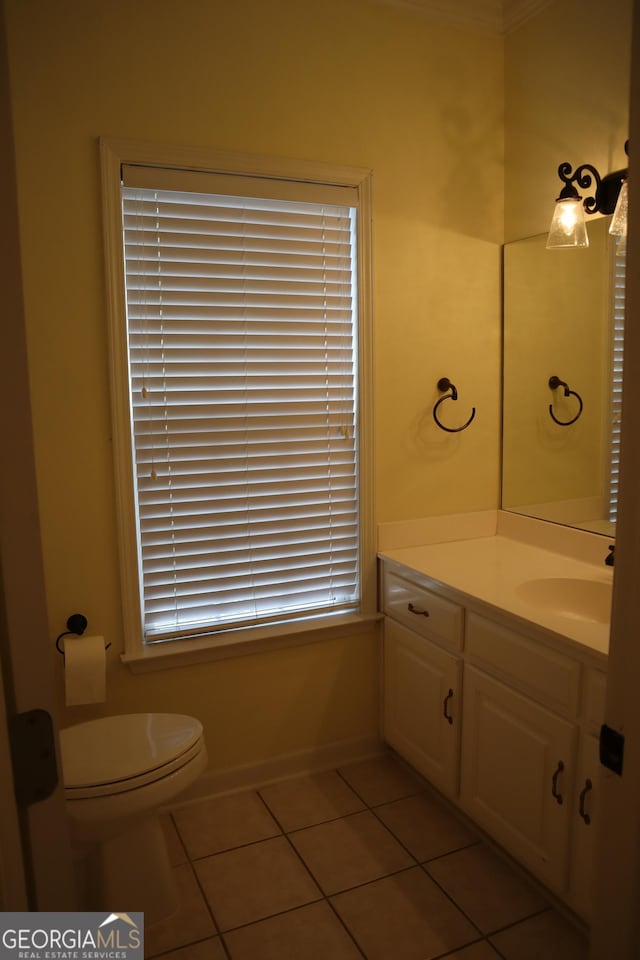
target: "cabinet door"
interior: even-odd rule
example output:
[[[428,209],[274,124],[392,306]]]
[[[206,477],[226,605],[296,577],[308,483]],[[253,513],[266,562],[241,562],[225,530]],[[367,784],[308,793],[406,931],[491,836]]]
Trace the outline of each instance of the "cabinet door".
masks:
[[[572,844],[570,890],[570,903],[574,910],[589,922],[591,918],[591,906],[595,833],[597,829],[601,770],[599,759],[599,740],[594,736],[583,734],[580,743],[574,794],[572,800]]]
[[[384,737],[398,752],[433,784],[450,796],[457,796],[458,784],[460,728],[460,689],[461,661],[418,635],[387,618],[384,624]]]
[[[461,774],[461,802],[464,809],[501,844],[550,887],[560,893],[566,888],[568,857],[568,829],[572,800],[576,727],[473,667],[465,668]]]

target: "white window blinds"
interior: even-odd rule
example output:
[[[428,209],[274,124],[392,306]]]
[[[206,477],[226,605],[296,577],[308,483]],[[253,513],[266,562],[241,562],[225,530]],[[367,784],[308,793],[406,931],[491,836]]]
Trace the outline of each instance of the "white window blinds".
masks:
[[[149,642],[355,609],[359,598],[355,190],[330,186],[124,167],[122,197],[134,477],[138,518],[139,560],[145,640]]]
[[[625,300],[626,276],[626,252],[619,253],[616,243],[613,255],[613,292],[611,314],[611,327],[609,379],[609,428],[608,487],[608,519],[614,523],[617,518],[619,491],[622,400],[624,349]]]

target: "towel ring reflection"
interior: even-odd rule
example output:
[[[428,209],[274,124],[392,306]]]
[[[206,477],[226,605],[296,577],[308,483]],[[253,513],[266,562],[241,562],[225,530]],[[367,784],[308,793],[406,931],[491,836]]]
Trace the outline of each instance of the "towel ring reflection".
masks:
[[[563,426],[567,426],[576,422],[582,413],[583,409],[583,402],[581,396],[576,392],[570,389],[565,381],[556,376],[551,376],[548,382],[548,386],[553,390],[561,386],[564,388],[563,393],[564,397],[574,396],[577,398],[579,405],[578,411],[574,417],[567,421],[562,421],[557,418],[554,413],[552,404],[548,405],[551,418],[559,425]]]
[[[476,408],[472,406],[472,411],[468,420],[462,426],[455,428],[450,428],[441,423],[437,415],[438,408],[445,400],[450,399],[456,401],[458,397],[457,389],[448,378],[444,377],[439,380],[437,384],[438,390],[445,393],[436,403],[433,409],[433,417],[439,428],[447,432],[455,433],[463,431],[470,425],[474,418],[476,413]],[[449,394],[444,391],[451,391]]]

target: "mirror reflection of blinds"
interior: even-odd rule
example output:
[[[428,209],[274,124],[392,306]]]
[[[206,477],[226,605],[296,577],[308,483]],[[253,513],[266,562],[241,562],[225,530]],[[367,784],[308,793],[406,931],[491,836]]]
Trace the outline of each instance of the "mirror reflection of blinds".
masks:
[[[619,253],[616,245],[613,260],[613,295],[610,354],[609,429],[608,519],[615,523],[617,516],[619,493],[620,454],[622,400],[624,349],[625,297],[626,269],[626,255]]]
[[[125,167],[122,194],[133,443],[145,640],[150,642],[354,610],[359,597],[356,292],[354,190],[331,187],[313,185],[265,181]],[[230,186],[247,195],[229,195]],[[188,191],[175,188],[186,181]]]

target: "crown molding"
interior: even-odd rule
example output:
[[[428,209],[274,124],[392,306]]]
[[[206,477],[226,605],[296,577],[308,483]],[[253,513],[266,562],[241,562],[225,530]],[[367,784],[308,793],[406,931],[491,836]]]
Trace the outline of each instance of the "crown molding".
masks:
[[[511,33],[527,21],[535,16],[550,5],[555,0],[502,0],[503,4],[503,32],[506,34]]]
[[[504,35],[512,32],[555,0],[371,0],[384,5],[402,9],[443,22],[465,27],[471,27],[490,34]]]

